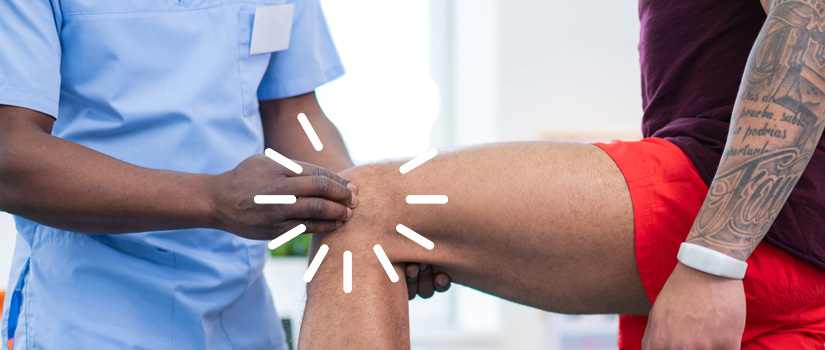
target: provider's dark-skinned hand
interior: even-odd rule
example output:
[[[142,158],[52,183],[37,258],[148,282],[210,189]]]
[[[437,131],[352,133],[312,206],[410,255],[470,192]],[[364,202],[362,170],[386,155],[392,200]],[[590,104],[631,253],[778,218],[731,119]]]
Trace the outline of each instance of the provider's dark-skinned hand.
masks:
[[[345,179],[332,171],[306,163],[297,162],[303,169],[301,173],[297,174],[265,156],[261,154],[247,158],[234,169],[216,176],[210,183],[208,189],[212,203],[214,215],[211,226],[246,238],[258,240],[271,240],[300,224],[306,225],[306,232],[323,233],[335,230],[351,217],[353,208],[357,206],[356,187]],[[255,195],[293,195],[299,198],[293,205],[263,205],[254,203]]]

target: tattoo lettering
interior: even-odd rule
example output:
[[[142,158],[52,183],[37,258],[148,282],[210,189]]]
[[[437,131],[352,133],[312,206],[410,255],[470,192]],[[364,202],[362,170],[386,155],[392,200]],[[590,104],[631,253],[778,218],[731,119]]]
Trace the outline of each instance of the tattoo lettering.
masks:
[[[723,151],[723,157],[742,155],[749,156],[764,154],[769,151],[767,147],[769,142],[765,142],[761,148],[753,148],[750,144],[746,144],[743,146],[738,148],[734,148]]]
[[[787,130],[783,129],[778,129],[774,124],[771,128],[767,122],[760,128],[756,128],[749,126],[747,128],[742,139],[744,141],[750,136],[768,136],[777,138],[786,139],[787,137]]]
[[[745,117],[760,118],[773,120],[773,113],[768,111],[767,107],[763,110],[755,110],[744,107],[740,113],[740,117]]]
[[[748,257],[738,248],[747,247],[749,253],[759,243],[758,237],[752,232],[766,232],[772,222],[775,215],[780,209],[801,175],[801,171],[792,171],[796,169],[804,170],[807,160],[801,158],[797,149],[792,148],[768,153],[722,174],[717,175],[709,191],[708,200],[695,221],[695,234],[691,235],[690,239],[703,239],[716,245],[728,248],[735,257],[743,259]]]

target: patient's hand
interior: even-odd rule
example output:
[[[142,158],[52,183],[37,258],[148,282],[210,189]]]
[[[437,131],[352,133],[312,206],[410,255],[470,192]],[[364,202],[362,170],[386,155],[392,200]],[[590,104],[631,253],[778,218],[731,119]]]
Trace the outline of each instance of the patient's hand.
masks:
[[[408,293],[408,298],[411,300],[415,298],[416,294],[425,299],[433,296],[434,291],[443,292],[447,291],[451,285],[451,280],[445,273],[436,271],[439,268],[427,264],[409,263],[406,267],[406,278]]]

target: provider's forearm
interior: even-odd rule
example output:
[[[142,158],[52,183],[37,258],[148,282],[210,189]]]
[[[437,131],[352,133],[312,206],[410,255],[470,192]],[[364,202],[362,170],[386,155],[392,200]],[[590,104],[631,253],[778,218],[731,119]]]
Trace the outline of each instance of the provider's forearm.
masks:
[[[210,176],[146,169],[129,164],[71,142],[50,135],[35,124],[30,122],[31,118],[39,119],[42,125],[51,125],[51,118],[36,112],[13,107],[0,106],[0,118],[3,118],[0,133],[0,209],[43,224],[63,229],[87,233],[122,233],[200,227],[204,227],[209,220],[210,204],[204,191]]]
[[[274,149],[288,158],[317,165],[336,172],[351,168],[353,165],[338,129],[325,115],[319,105],[314,92],[284,99],[260,101],[260,110],[263,124],[266,147]],[[315,150],[297,119],[298,113],[304,113],[323,144],[323,148],[320,152]]]
[[[774,3],[755,45],[745,72],[735,108],[727,143],[719,168],[708,195],[686,241],[708,247],[742,260],[746,260],[767,232],[805,169],[825,128],[825,71],[818,62],[814,50],[824,47],[823,34],[819,29],[825,27],[825,20],[816,8],[805,1]]]

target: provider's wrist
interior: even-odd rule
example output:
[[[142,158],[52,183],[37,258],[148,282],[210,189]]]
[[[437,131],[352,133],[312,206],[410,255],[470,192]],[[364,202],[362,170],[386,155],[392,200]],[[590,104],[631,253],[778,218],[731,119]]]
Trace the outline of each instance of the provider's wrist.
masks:
[[[218,189],[218,184],[220,175],[198,175],[192,185],[198,189],[197,193],[199,205],[195,206],[195,210],[194,219],[201,227],[222,230],[225,228],[221,225],[220,214],[220,189]]]

